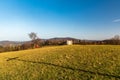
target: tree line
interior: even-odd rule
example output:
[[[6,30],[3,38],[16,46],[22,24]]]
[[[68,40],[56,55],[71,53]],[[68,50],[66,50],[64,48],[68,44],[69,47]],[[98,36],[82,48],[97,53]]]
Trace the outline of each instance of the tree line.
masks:
[[[61,45],[66,45],[66,41],[68,40],[72,40],[73,42],[73,44],[84,45],[120,45],[120,36],[119,35],[115,35],[113,38],[99,41],[94,41],[86,40],[72,39],[66,38],[68,39],[55,39],[47,40],[43,40],[38,37],[36,33],[32,32],[29,34],[28,34],[31,40],[31,41],[26,42],[22,44],[17,45],[13,45],[2,47],[4,46],[0,46],[0,52],[1,52],[16,51],[30,49],[39,48],[44,46],[48,46]]]

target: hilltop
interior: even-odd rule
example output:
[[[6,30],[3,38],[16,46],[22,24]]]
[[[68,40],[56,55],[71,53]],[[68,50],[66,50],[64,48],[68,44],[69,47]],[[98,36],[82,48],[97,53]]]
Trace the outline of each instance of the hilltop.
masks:
[[[26,50],[20,51],[11,52],[1,53],[0,56],[0,79],[3,80],[89,80],[87,79],[92,80],[90,79],[97,80],[101,79],[103,80],[116,79],[120,79],[120,46],[110,46],[99,45],[101,46],[95,45],[97,46],[89,45],[90,46],[85,45],[79,46],[81,45],[74,45],[72,46],[62,46],[46,47],[35,49]]]

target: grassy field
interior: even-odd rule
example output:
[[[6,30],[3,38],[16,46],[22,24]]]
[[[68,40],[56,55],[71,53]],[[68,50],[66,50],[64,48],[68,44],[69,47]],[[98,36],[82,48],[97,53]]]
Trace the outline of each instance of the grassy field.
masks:
[[[0,56],[0,80],[120,80],[120,46],[102,45],[74,45],[72,46],[62,46],[46,47],[37,49],[20,51],[15,52],[11,52],[1,53]]]

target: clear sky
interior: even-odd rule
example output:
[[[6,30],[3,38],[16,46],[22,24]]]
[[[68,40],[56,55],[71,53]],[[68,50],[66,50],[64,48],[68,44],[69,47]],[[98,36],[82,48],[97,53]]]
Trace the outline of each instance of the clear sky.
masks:
[[[119,35],[120,33],[120,0],[0,0],[0,40],[11,40],[20,41],[29,40],[28,33],[32,32],[36,32],[40,38],[44,38],[44,39],[56,37],[72,37],[80,39],[84,39],[99,40],[110,38],[117,34]]]

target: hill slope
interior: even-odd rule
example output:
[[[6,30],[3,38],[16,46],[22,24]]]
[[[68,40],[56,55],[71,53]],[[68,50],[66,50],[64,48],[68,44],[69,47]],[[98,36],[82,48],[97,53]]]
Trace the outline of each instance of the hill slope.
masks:
[[[1,53],[0,56],[0,80],[89,80],[99,80],[120,79],[120,46],[93,46],[91,45],[87,46],[83,46],[76,45],[72,46],[64,46],[48,47],[37,49],[32,50],[28,50],[13,52]]]

